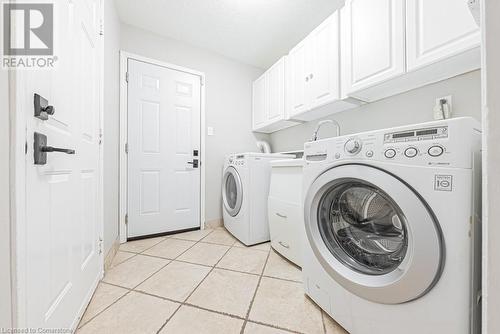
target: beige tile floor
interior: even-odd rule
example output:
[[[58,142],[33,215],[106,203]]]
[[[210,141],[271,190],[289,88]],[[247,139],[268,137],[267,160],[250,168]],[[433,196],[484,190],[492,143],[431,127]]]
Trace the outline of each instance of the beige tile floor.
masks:
[[[244,246],[223,228],[206,230],[190,232],[164,237],[129,242],[121,246],[104,278],[98,287],[79,325],[78,333],[118,333],[122,334],[135,333],[211,334],[236,333],[259,334],[276,333],[347,334],[344,330],[303,294],[300,269],[283,258],[272,250],[269,243],[248,247]]]

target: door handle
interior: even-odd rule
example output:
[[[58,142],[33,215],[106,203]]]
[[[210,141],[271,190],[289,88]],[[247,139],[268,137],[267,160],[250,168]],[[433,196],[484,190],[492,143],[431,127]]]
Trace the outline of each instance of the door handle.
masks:
[[[58,147],[47,146],[47,136],[36,132],[34,134],[34,161],[35,165],[45,165],[47,162],[47,153],[54,152],[59,152],[72,155],[75,154],[75,150],[71,149],[57,148]]]
[[[197,159],[193,159],[193,161],[189,161],[186,163],[193,165],[193,168],[198,168],[199,166],[199,160]]]
[[[54,147],[48,146],[43,146],[40,148],[42,152],[59,152],[67,154],[75,154],[75,150],[71,149],[67,149]]]

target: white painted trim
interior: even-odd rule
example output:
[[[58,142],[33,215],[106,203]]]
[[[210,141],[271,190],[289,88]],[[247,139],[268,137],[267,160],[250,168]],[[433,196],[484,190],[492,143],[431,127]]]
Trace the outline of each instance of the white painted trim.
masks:
[[[128,196],[127,191],[128,187],[127,182],[127,155],[125,152],[125,146],[128,140],[127,131],[128,125],[127,121],[128,107],[127,101],[128,97],[126,77],[128,60],[132,59],[175,70],[199,76],[201,81],[200,138],[200,220],[200,228],[205,229],[205,190],[206,184],[205,180],[206,174],[205,128],[206,119],[205,112],[205,73],[180,66],[145,57],[124,51],[120,51],[120,137],[119,156],[120,154],[119,183],[120,187],[119,194],[119,227],[120,243],[127,242],[127,227],[125,223],[125,216],[127,213],[127,200]]]

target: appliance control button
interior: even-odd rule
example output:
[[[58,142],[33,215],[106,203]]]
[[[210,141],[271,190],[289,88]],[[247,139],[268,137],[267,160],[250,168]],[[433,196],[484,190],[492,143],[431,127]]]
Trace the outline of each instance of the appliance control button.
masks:
[[[335,159],[340,159],[341,156],[340,153],[336,153],[335,155]]]
[[[370,150],[366,152],[366,157],[370,158],[373,157],[374,153],[372,150]]]
[[[413,147],[410,147],[406,149],[404,153],[406,157],[411,158],[412,158],[416,156],[417,156],[418,152],[418,150],[417,149]]]
[[[431,146],[428,151],[428,154],[433,157],[437,157],[441,156],[444,152],[444,148],[440,146],[436,145],[432,146]]]
[[[384,154],[386,158],[392,159],[393,158],[396,156],[396,150],[394,149],[387,149]]]
[[[362,145],[362,143],[357,139],[353,138],[351,139],[350,139],[345,143],[344,148],[346,152],[353,155],[357,154],[361,151]]]

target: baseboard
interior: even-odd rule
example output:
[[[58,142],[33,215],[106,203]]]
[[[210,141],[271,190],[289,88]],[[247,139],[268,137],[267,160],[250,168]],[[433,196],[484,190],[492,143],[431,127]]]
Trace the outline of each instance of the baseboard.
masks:
[[[111,248],[106,255],[104,261],[104,271],[106,272],[111,266],[113,260],[119,248],[120,244],[119,237],[117,237],[117,238],[113,243],[112,247]]]
[[[221,218],[217,219],[211,220],[205,222],[205,228],[214,228],[221,227],[225,224],[223,224],[223,219]]]

